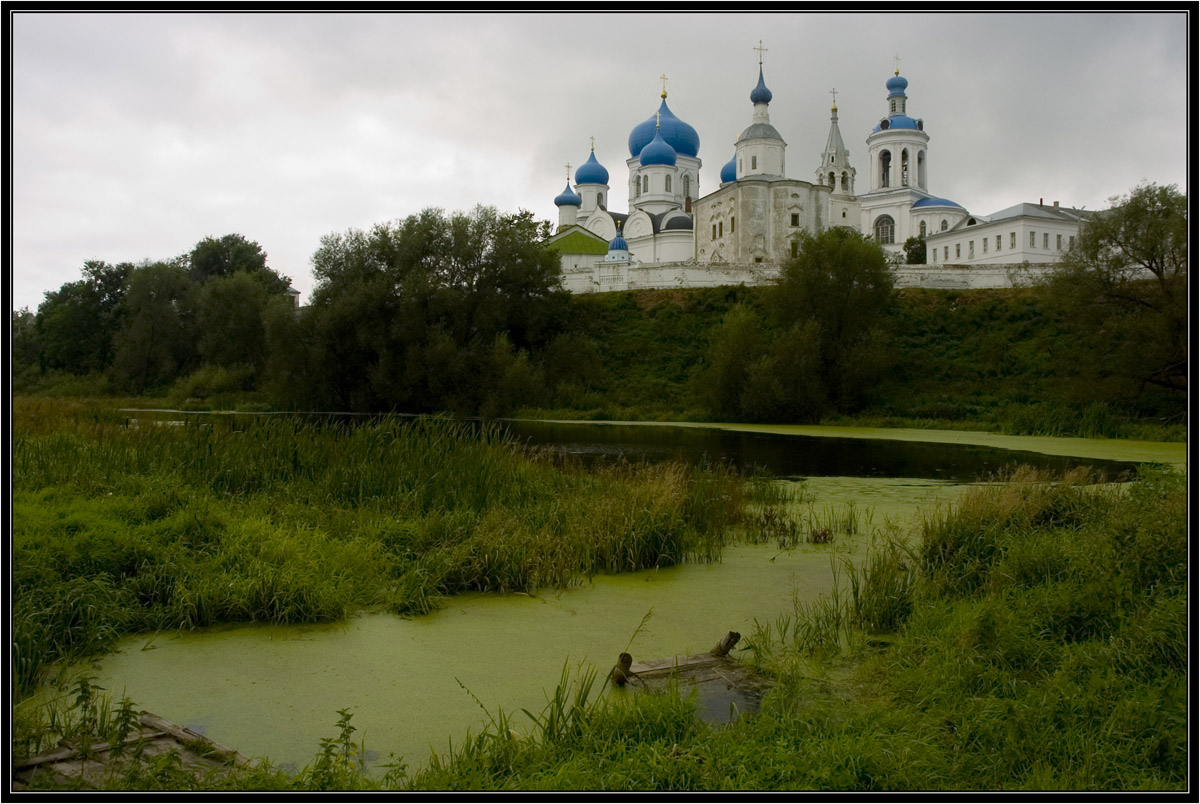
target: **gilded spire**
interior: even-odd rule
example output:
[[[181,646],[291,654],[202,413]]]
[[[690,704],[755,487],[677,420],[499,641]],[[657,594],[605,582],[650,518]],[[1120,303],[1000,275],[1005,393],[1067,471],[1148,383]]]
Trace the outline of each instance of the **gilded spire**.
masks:
[[[757,47],[751,49],[758,51],[759,55],[759,59],[760,69],[763,65],[763,55],[767,50],[764,46],[763,48],[762,40],[760,39]]]
[[[667,77],[664,72],[660,77],[663,83],[662,87],[661,98],[666,99],[667,97],[667,92],[666,87]]]

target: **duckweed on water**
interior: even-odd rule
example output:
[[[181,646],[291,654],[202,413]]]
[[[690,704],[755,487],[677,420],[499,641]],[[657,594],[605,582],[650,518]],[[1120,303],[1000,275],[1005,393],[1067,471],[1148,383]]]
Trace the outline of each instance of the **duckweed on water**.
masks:
[[[82,414],[63,416],[56,430],[40,401],[25,431],[20,404],[16,407],[13,449],[13,605],[15,692],[31,691],[50,662],[106,650],[124,633],[246,622],[296,623],[338,620],[359,609],[380,607],[403,614],[427,613],[446,595],[465,590],[524,591],[571,585],[590,575],[717,559],[746,502],[746,483],[730,470],[692,470],[678,464],[613,467],[587,472],[529,452],[494,429],[435,419],[388,419],[354,426],[305,424],[287,418],[265,419],[240,432],[214,427],[128,427],[120,417]]]

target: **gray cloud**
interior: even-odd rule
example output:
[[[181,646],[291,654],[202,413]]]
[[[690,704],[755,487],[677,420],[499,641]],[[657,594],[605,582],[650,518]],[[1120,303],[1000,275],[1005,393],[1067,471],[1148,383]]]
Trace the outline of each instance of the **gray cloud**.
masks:
[[[757,80],[757,41],[763,39],[773,122],[788,142],[788,175],[809,180],[828,132],[830,88],[837,87],[841,131],[862,177],[866,136],[885,109],[885,83],[899,54],[913,116],[924,118],[930,137],[930,189],[983,214],[1038,197],[1095,208],[1144,179],[1184,186],[1187,145],[1186,18],[1181,14],[896,14],[684,15],[19,14],[12,26],[14,305],[36,307],[45,291],[76,278],[85,259],[132,260],[165,258],[187,251],[203,236],[239,232],[262,244],[272,265],[310,293],[309,258],[324,234],[413,214],[427,205],[459,210],[481,203],[557,220],[552,200],[565,183],[565,163],[581,164],[595,135],[597,157],[611,172],[611,207],[624,209],[628,131],[656,111],[664,72],[671,109],[701,134],[702,192],[711,191],[750,115],[749,91]]]

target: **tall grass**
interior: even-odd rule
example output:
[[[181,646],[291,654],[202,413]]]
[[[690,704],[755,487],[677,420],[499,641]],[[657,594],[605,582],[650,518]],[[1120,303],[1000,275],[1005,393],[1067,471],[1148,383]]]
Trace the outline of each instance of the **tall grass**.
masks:
[[[690,469],[678,464],[609,467],[590,472],[528,451],[495,428],[440,419],[385,419],[352,425],[256,417],[235,429],[194,419],[187,426],[135,426],[118,413],[38,399],[17,407],[13,448],[13,625],[14,687],[21,695],[30,690],[50,661],[108,649],[123,633],[247,621],[286,623],[335,620],[364,607],[384,607],[403,614],[427,613],[442,597],[466,590],[514,591],[566,586],[595,574],[717,559],[742,513],[748,494],[744,480],[727,469]]]
[[[385,776],[363,776],[348,714],[342,711],[338,737],[324,739],[312,765],[290,778],[262,766],[200,783],[172,771],[154,767],[112,782],[116,789],[159,789],[200,784],[211,789],[596,790],[1047,791],[1186,790],[1188,784],[1186,483],[1180,474],[1147,472],[1126,491],[1046,481],[1030,474],[975,489],[955,507],[927,517],[912,543],[884,533],[858,567],[843,560],[831,563],[843,591],[816,605],[794,600],[791,612],[750,636],[755,651],[770,650],[779,681],[757,714],[716,729],[696,720],[693,703],[675,688],[661,695],[618,691],[596,697],[594,672],[564,673],[541,712],[526,712],[531,731],[522,735],[504,712],[489,713],[488,724],[412,774],[398,761]],[[882,636],[839,643],[834,651],[828,637],[863,630]],[[990,533],[987,539],[971,538],[980,526]],[[967,565],[981,577],[964,581]]]

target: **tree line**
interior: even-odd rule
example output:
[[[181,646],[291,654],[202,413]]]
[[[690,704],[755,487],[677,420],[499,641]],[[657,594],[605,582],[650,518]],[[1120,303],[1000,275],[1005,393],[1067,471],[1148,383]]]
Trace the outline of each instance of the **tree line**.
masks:
[[[501,415],[520,407],[553,407],[566,391],[601,387],[605,334],[592,325],[586,302],[561,290],[558,255],[546,244],[552,228],[524,211],[509,215],[479,206],[470,212],[423,211],[403,219],[325,236],[311,259],[316,283],[309,305],[297,309],[286,291],[289,280],[269,268],[261,246],[237,234],[205,239],[179,258],[136,265],[88,261],[80,279],[48,293],[36,312],[13,312],[13,364],[18,388],[50,373],[103,376],[115,391],[203,396],[214,391],[257,392],[276,407]],[[804,422],[859,410],[898,373],[896,292],[889,257],[874,240],[845,227],[802,236],[798,253],[783,268],[778,282],[757,291],[754,304],[738,304],[709,332],[689,388],[694,405],[714,420]],[[1040,289],[1041,307],[1063,332],[1052,364],[1103,399],[1134,399],[1150,390],[1183,393],[1187,379],[1186,305],[1187,199],[1175,187],[1141,185],[1086,222],[1053,278]]]

